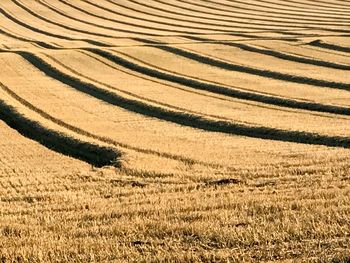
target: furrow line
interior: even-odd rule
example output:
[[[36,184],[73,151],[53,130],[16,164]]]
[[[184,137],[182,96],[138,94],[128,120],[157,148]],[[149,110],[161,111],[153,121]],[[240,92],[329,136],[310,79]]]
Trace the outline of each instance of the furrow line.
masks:
[[[122,154],[115,149],[114,149],[79,140],[64,134],[45,127],[38,123],[22,115],[13,107],[9,105],[4,101],[0,99],[0,117],[7,125],[16,130],[21,134],[26,137],[36,141],[39,143],[52,150],[63,154],[86,162],[98,167],[109,165],[120,166],[119,160]],[[6,87],[0,82],[0,86],[3,90]]]
[[[64,73],[53,67],[35,55],[27,52],[18,52],[21,56],[34,66],[49,76],[79,91],[115,106],[146,116],[155,118],[181,125],[213,132],[219,132],[234,135],[246,136],[248,137],[281,141],[301,143],[305,144],[322,145],[335,147],[350,148],[350,138],[346,137],[320,135],[315,133],[311,133],[298,131],[289,131],[259,126],[250,126],[228,122],[212,120],[198,116],[180,112],[175,112],[158,107],[142,103],[142,102],[122,97],[116,94],[96,86]]]

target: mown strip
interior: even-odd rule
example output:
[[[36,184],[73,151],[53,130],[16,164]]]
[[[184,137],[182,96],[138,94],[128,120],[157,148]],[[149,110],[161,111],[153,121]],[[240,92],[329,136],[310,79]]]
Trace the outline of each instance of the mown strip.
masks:
[[[104,50],[88,48],[86,50],[105,58],[119,65],[142,74],[164,80],[179,84],[199,90],[203,90],[235,98],[253,101],[273,105],[297,109],[301,109],[320,112],[333,113],[343,115],[350,115],[350,108],[323,104],[312,102],[299,101],[286,98],[282,98],[268,95],[245,91],[200,81],[189,78],[183,76],[175,75],[160,71],[156,69],[137,64]]]
[[[350,47],[346,47],[333,44],[322,42],[324,41],[318,40],[316,40],[309,43],[308,44],[308,45],[322,48],[327,49],[333,50],[335,51],[339,51],[347,53],[350,53]],[[350,22],[349,25],[350,27]]]
[[[52,45],[41,41],[31,40],[14,34],[6,31],[2,29],[0,29],[0,33],[11,38],[22,41],[30,43],[33,43],[38,45],[44,48],[53,49],[58,49],[58,47]]]
[[[325,87],[329,88],[345,90],[350,91],[350,84],[323,80],[307,77],[287,74],[274,71],[260,69],[231,63],[206,56],[196,53],[185,50],[167,45],[166,43],[143,39],[135,39],[145,43],[151,44],[155,47],[174,54],[180,56],[205,64],[216,67],[222,69],[250,74],[263,77],[290,82],[301,84],[306,84],[312,86]]]
[[[81,33],[94,36],[95,37],[102,37],[114,39],[119,38],[108,34],[104,34],[96,32],[92,32],[80,29],[75,28],[70,26],[64,25],[63,23],[59,23],[45,17],[35,12],[18,1],[16,0],[12,0],[16,5],[24,10],[33,16],[41,20],[59,27],[62,28],[72,31]],[[128,33],[132,33],[132,31],[126,31]],[[125,30],[120,29],[119,31],[123,31]],[[150,35],[154,36],[153,34]]]
[[[335,11],[331,12],[327,11],[323,11],[312,8],[306,9],[308,8],[300,8],[294,9],[296,6],[292,6],[293,9],[287,8],[282,7],[287,5],[278,4],[278,7],[271,6],[271,2],[265,1],[263,0],[255,1],[259,3],[254,3],[245,1],[237,0],[232,0],[233,5],[231,5],[231,8],[246,10],[249,10],[257,12],[267,12],[276,13],[287,15],[303,16],[312,17],[324,17],[328,18],[332,15],[335,16],[339,15],[340,17],[345,15],[340,11]],[[214,10],[222,12],[235,12],[226,8],[220,8],[211,6],[210,10]],[[195,5],[187,0],[175,0],[181,4],[185,3]],[[238,7],[233,4],[242,4],[246,6],[251,6],[249,8],[240,6]],[[268,11],[259,9],[261,8],[268,9]],[[199,6],[205,7],[203,4]],[[160,0],[154,0],[160,2]],[[264,5],[260,3],[266,3]],[[208,5],[206,7],[208,10]],[[221,14],[216,13],[219,15]]]
[[[127,110],[147,116],[169,121],[177,124],[214,132],[220,132],[228,134],[239,135],[256,138],[302,143],[307,144],[322,145],[338,147],[350,148],[350,138],[346,137],[338,137],[322,135],[312,133],[297,131],[290,131],[266,127],[256,126],[250,126],[223,121],[218,121],[204,118],[197,115],[192,115],[182,112],[177,112],[150,105],[145,104],[139,101],[125,98],[89,83],[83,81],[77,78],[64,73],[55,68],[37,56],[28,52],[17,52],[31,64],[49,76],[81,92],[113,105],[123,108]]]
[[[185,36],[182,38],[186,38],[207,43],[211,43],[223,45],[230,46],[246,51],[254,53],[266,55],[288,61],[296,62],[306,64],[312,65],[329,68],[344,70],[350,70],[350,65],[341,64],[333,62],[327,61],[311,58],[299,56],[270,49],[257,47],[255,46],[239,43],[212,40],[207,38],[191,36]]]
[[[7,94],[20,103],[31,110],[35,112],[44,118],[58,125],[74,132],[81,135],[118,147],[120,147],[138,152],[140,153],[149,154],[169,159],[180,161],[187,164],[200,164],[211,167],[218,168],[219,166],[218,164],[208,163],[199,161],[186,157],[167,153],[149,149],[145,149],[132,146],[124,143],[118,142],[107,137],[94,134],[88,131],[72,125],[65,122],[61,119],[59,119],[38,108],[22,97],[21,97],[7,86],[0,82],[0,86]]]
[[[202,7],[208,8],[222,12],[234,12],[231,8],[238,9],[243,7],[237,7],[236,3],[246,5],[253,6],[254,10],[259,11],[259,9],[255,9],[256,7],[265,9],[268,8],[274,10],[278,9],[284,11],[286,11],[291,14],[292,11],[294,14],[303,13],[309,13],[311,17],[315,17],[315,14],[328,15],[344,15],[344,13],[339,10],[322,10],[314,8],[315,6],[311,6],[299,7],[292,5],[286,4],[284,0],[283,3],[276,3],[268,1],[261,0],[257,1],[259,4],[253,3],[248,3],[245,1],[239,1],[235,0],[232,5],[221,3],[219,5],[223,7],[223,8],[216,7],[203,4],[195,4]],[[185,3],[193,5],[193,3],[189,1],[183,0],[177,0],[178,2]],[[208,0],[207,2],[214,3],[218,4],[217,2]],[[271,6],[271,4],[279,5],[277,7]],[[268,5],[261,5],[262,2]],[[287,12],[283,12],[284,14]]]
[[[81,41],[86,42],[93,45],[98,46],[107,47],[111,45],[109,45],[98,41],[87,39],[77,39],[57,34],[42,30],[36,27],[30,25],[24,22],[23,22],[10,14],[0,7],[0,13],[13,22],[17,24],[34,32],[47,36],[53,37],[58,39],[62,39],[72,41]]]
[[[14,108],[6,103],[2,100],[0,100],[0,117],[7,125],[16,130],[21,134],[26,137],[36,141],[48,148],[52,150],[63,154],[86,162],[98,167],[106,166],[107,165],[120,166],[119,158],[122,157],[120,153],[114,149],[105,147],[90,143],[81,141],[45,127],[38,123],[23,116]]]
[[[187,34],[199,34],[196,32],[186,30],[170,29],[163,28],[159,25],[168,25],[173,27],[177,26],[176,24],[144,18],[140,16],[138,17],[130,15],[126,13],[119,12],[91,2],[82,0],[84,3],[91,5],[96,8],[101,9],[108,12],[116,15],[139,20],[141,23],[137,24],[121,20],[113,19],[109,17],[102,16],[95,13],[90,12],[73,4],[67,2],[63,0],[59,0],[61,3],[81,12],[92,16],[116,23],[123,24],[128,26],[132,26],[137,28],[141,28],[165,32],[171,32],[173,36],[175,32],[176,33]],[[211,32],[215,31],[220,32],[229,32],[228,30],[216,29],[212,29],[196,27],[185,27],[188,29],[206,30]],[[159,24],[157,26],[149,26],[142,24],[142,20],[143,21]],[[136,34],[147,35],[146,33],[138,31],[127,31],[130,33]],[[56,12],[59,12],[56,7]],[[105,26],[99,26],[103,28]],[[123,31],[127,32],[126,30]]]
[[[98,8],[100,8],[106,11],[113,13],[118,14],[117,12],[111,9],[95,4],[90,2],[91,1],[85,0],[81,0],[92,5]],[[232,16],[236,19],[250,20],[248,21],[243,21],[244,24],[248,25],[261,25],[261,23],[255,22],[250,22],[251,19],[239,17],[240,16]],[[213,30],[215,31],[228,32],[227,30]],[[236,23],[242,23],[242,21],[236,21]],[[269,24],[272,26],[276,26],[276,24]],[[122,14],[120,14],[128,17],[130,16],[123,14]],[[158,23],[162,24],[159,22],[158,22]],[[59,0],[62,1],[64,0]],[[276,22],[278,21],[273,21]],[[172,24],[175,25],[177,24]],[[178,31],[173,31],[176,32]],[[187,32],[182,32],[185,33]],[[278,23],[280,23],[279,21]],[[283,23],[282,21],[281,23]],[[290,25],[290,22],[289,23]]]
[[[285,10],[279,7],[278,9],[264,6],[260,6],[268,9],[268,11],[256,9],[257,4],[253,4],[247,3],[243,1],[234,1],[240,3],[238,4],[243,4],[253,6],[252,8],[244,7],[241,6],[236,9],[247,11],[250,11],[262,13],[265,17],[271,14],[278,14],[279,16],[284,15],[289,16],[293,19],[304,17],[310,18],[311,15],[309,11],[308,15],[304,12],[290,12],[290,10]],[[187,11],[191,11],[202,14],[208,15],[212,15],[223,18],[231,18],[235,16],[233,14],[240,12],[239,11],[233,12],[232,10],[231,14],[217,13],[213,7],[208,11],[199,10],[195,8],[199,4],[194,5],[194,9],[187,6],[186,5],[186,9],[183,5],[185,1],[182,0],[177,4],[170,3],[163,0],[152,0],[155,2],[169,6],[182,9]],[[316,19],[324,17],[325,19],[330,17],[329,13],[324,14],[317,12],[311,12],[314,14],[321,14],[312,16]],[[244,13],[246,16],[251,16],[255,14],[249,13]],[[223,10],[227,13],[226,9]],[[285,11],[287,12],[281,12]],[[339,14],[334,14],[337,15]]]

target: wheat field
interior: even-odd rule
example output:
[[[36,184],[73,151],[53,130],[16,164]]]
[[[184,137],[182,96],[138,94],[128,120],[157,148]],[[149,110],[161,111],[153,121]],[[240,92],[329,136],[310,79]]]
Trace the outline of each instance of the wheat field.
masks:
[[[345,262],[350,261],[350,0],[73,0],[0,0],[0,262]]]

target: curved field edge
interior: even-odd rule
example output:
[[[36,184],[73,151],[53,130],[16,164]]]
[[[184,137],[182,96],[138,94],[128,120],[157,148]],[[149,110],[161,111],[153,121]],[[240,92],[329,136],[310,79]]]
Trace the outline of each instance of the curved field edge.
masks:
[[[22,115],[13,107],[2,100],[0,100],[0,119],[4,121],[7,125],[16,130],[22,135],[37,142],[50,149],[57,152],[86,162],[98,167],[109,165],[112,165],[117,167],[121,166],[119,160],[122,154],[115,149],[114,149],[82,141],[45,127],[39,123],[28,118]]]

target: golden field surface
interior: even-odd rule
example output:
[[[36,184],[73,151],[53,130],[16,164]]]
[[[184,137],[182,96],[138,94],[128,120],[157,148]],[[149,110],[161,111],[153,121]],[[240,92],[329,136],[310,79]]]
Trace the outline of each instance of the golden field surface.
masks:
[[[0,0],[0,262],[320,262],[350,262],[350,0],[117,0]]]

